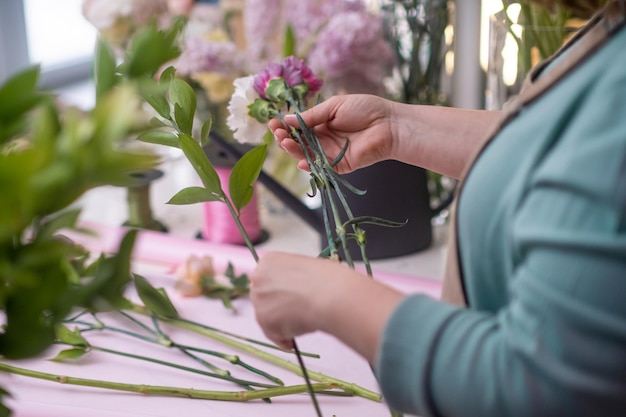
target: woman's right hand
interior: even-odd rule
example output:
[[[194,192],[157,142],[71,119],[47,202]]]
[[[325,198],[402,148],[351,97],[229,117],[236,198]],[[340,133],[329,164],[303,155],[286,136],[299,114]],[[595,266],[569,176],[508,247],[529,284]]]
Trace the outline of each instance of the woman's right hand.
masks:
[[[329,160],[333,161],[345,144],[346,140],[350,141],[347,151],[335,169],[340,173],[348,173],[383,160],[389,159],[393,145],[393,136],[391,120],[392,110],[391,102],[380,97],[371,95],[356,94],[335,96],[299,114],[307,126],[315,131]],[[291,136],[289,131],[283,122],[277,119],[273,119],[269,123],[278,145],[298,160],[298,168],[310,171],[306,158],[300,146]],[[293,128],[300,129],[300,125],[295,115],[286,115],[285,122]]]

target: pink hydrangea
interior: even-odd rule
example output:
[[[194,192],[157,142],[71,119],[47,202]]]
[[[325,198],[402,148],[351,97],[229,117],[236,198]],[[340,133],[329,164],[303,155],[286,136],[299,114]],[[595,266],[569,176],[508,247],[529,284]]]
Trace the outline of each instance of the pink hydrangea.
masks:
[[[261,63],[276,60],[280,53],[278,44],[267,40],[280,39],[284,33],[283,25],[276,22],[282,22],[282,11],[285,7],[284,0],[246,0],[244,12],[244,30],[250,61]]]
[[[290,4],[285,9],[285,23],[289,22],[293,28],[297,43],[302,47],[299,47],[299,53],[306,53],[301,49],[314,38],[316,33],[336,14],[352,11],[364,12],[367,8],[363,0],[322,0],[292,1],[286,0]]]
[[[361,92],[374,93],[380,90],[384,77],[390,73],[394,64],[394,53],[390,44],[385,39],[382,32],[382,23],[380,17],[367,12],[350,11],[336,14],[319,33],[315,45],[308,58],[308,62],[312,69],[328,81],[330,85],[341,87],[348,92]]]
[[[211,41],[200,38],[191,38],[186,41],[181,54],[175,64],[178,72],[184,75],[191,75],[203,72],[217,72],[229,75],[241,73],[244,69],[245,63],[245,59],[243,54],[239,52],[235,44],[229,41]]]

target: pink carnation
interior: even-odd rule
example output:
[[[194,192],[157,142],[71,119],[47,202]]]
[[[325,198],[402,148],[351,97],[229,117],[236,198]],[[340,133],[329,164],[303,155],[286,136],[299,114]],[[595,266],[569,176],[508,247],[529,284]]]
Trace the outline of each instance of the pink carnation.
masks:
[[[254,79],[253,85],[254,89],[262,98],[266,99],[268,98],[265,91],[269,83],[272,79],[277,79],[282,77],[284,69],[282,64],[275,63],[270,63],[256,75]]]
[[[285,58],[283,66],[284,68],[284,72],[283,76],[288,86],[294,86],[303,82],[305,82],[309,87],[309,94],[313,94],[319,91],[322,86],[322,80],[316,77],[313,71],[303,61],[292,56]]]
[[[282,64],[274,63],[269,63],[266,68],[262,69],[255,78],[253,83],[255,91],[263,98],[267,99],[266,90],[271,80],[274,79],[283,78],[287,86],[291,87],[305,83],[309,86],[309,96],[321,90],[322,81],[316,77],[312,70],[303,61],[292,56],[285,58]]]

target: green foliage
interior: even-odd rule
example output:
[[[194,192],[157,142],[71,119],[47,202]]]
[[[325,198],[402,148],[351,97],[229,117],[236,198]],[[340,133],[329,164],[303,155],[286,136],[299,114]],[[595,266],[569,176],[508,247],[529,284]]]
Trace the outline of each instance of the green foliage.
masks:
[[[223,197],[220,195],[214,193],[205,188],[201,187],[188,187],[181,190],[174,195],[168,202],[168,204],[179,205],[183,205],[194,204],[203,202],[218,201],[223,201]]]
[[[133,172],[153,167],[158,161],[157,156],[120,151],[119,143],[135,130],[136,119],[140,116],[138,95],[134,89],[116,79],[110,57],[103,48],[98,58],[97,76],[101,86],[95,109],[86,113],[73,109],[61,110],[53,98],[38,89],[38,67],[28,68],[14,76],[0,87],[0,190],[3,202],[0,207],[0,308],[4,313],[6,323],[0,331],[0,356],[16,359],[38,355],[54,341],[56,327],[74,307],[78,306],[93,310],[109,309],[127,305],[122,293],[130,278],[130,255],[135,237],[132,231],[122,240],[118,255],[102,257],[90,265],[85,264],[87,256],[84,250],[59,234],[65,229],[76,229],[80,211],[69,207],[85,192],[100,185],[125,185],[131,182]]]
[[[39,67],[31,67],[19,73],[8,80],[4,85],[0,87],[0,147],[9,140],[18,136],[26,129],[28,117],[28,112],[41,102],[42,98],[42,94],[36,88],[39,75]]]
[[[9,396],[10,398],[10,394],[5,390],[1,388],[0,389],[0,417],[9,417],[11,414],[11,410],[4,405],[4,401],[5,397]]]
[[[225,199],[225,195],[221,187],[221,182],[217,173],[206,155],[204,150],[197,141],[190,136],[185,134],[180,134],[179,137],[181,148],[207,190],[212,193],[221,197],[222,200]]]
[[[250,282],[247,274],[237,274],[234,269],[234,267],[230,261],[224,274],[228,278],[230,285],[225,285],[217,281],[214,276],[203,276],[201,284],[202,288],[202,293],[209,298],[221,300],[224,306],[229,309],[235,311],[232,301],[233,300],[249,293],[249,286]]]
[[[250,150],[239,159],[234,166],[229,179],[229,190],[232,203],[238,212],[250,202],[254,191],[253,186],[259,176],[265,160],[267,152],[267,145],[263,144],[256,147]]]
[[[127,52],[124,66],[121,69],[124,74],[130,78],[153,77],[163,65],[180,55],[180,50],[177,45],[176,40],[180,34],[184,26],[185,20],[179,17],[170,28],[166,30],[159,30],[155,22],[140,29],[132,38]]]
[[[115,72],[116,62],[114,54],[112,50],[109,46],[103,39],[99,39],[96,48],[94,62],[94,79],[96,87],[96,99],[97,101],[101,99],[117,84],[119,77]]]
[[[73,332],[63,325],[59,325],[55,330],[57,340],[61,342],[72,346],[85,347],[90,346],[86,339],[82,336],[81,332],[76,328]]]
[[[291,24],[287,24],[285,32],[283,47],[283,57],[287,57],[290,56],[295,55],[296,49],[296,40],[292,25]]]
[[[163,289],[158,289],[154,287],[143,277],[139,275],[134,276],[135,287],[140,298],[146,307],[153,313],[160,317],[167,318],[174,318],[178,317],[178,312],[169,298]]]
[[[174,108],[175,120],[181,133],[191,135],[193,126],[193,120],[197,106],[197,102],[195,93],[190,85],[184,81],[178,78],[173,78],[169,84],[169,97]]]

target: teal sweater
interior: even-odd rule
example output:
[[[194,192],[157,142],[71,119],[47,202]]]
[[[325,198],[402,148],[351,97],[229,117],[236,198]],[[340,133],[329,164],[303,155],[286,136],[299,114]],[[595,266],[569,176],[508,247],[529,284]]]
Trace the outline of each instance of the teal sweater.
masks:
[[[386,326],[375,369],[388,404],[402,411],[427,416],[469,417],[626,416],[626,29],[622,28],[612,39],[508,123],[481,154],[467,176],[458,207],[458,230],[460,262],[469,308],[463,310],[420,295],[409,296],[397,308]]]

